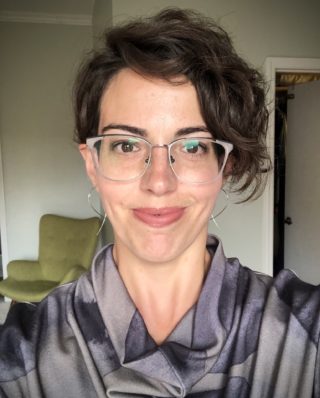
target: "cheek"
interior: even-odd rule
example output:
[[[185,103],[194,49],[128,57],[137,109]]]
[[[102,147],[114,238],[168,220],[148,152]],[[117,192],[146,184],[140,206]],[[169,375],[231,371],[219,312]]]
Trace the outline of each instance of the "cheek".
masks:
[[[201,192],[201,196],[203,205],[203,215],[206,220],[209,220],[212,214],[216,211],[216,207],[220,208],[219,199],[218,201],[219,195],[219,193],[222,187],[222,181],[214,183],[211,187],[208,187]]]
[[[110,182],[103,179],[98,179],[97,189],[99,193],[101,201],[106,212],[109,217],[120,215],[119,210],[121,207],[125,207],[125,203],[129,200],[127,199],[133,195],[134,195],[134,189],[131,184],[126,185],[122,184],[118,184],[114,182]]]
[[[205,203],[206,202],[212,206],[213,206],[222,187],[222,180],[220,180],[213,183],[214,184],[199,186],[197,191],[196,196],[198,200]]]

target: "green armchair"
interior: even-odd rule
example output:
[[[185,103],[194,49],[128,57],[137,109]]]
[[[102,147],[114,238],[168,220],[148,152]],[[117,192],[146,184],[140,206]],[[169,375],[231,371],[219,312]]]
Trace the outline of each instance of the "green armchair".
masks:
[[[41,217],[39,231],[39,257],[38,261],[32,261],[16,260],[9,262],[7,267],[8,277],[4,280],[0,282],[0,294],[10,298],[15,301],[40,302],[51,290],[60,285],[75,280],[90,267],[97,245],[99,225],[100,221],[98,217],[86,219],[77,219],[54,215],[46,214]]]

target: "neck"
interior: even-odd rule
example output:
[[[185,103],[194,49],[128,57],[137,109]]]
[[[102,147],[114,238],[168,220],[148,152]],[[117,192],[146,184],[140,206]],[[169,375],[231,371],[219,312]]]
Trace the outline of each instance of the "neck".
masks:
[[[149,333],[158,344],[162,343],[189,309],[195,304],[199,297],[204,280],[210,264],[210,255],[206,249],[205,242],[199,247],[195,248],[192,246],[178,258],[168,262],[162,263],[163,262],[152,263],[136,257],[128,250],[116,242],[114,248],[114,256],[118,265],[119,272],[128,291],[130,296],[143,318]]]

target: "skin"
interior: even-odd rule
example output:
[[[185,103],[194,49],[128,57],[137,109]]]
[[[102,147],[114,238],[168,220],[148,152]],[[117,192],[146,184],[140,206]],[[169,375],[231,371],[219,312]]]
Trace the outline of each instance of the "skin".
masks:
[[[168,163],[167,149],[154,147],[152,154],[152,164],[140,179],[129,182],[116,182],[108,180],[99,175],[95,169],[90,153],[85,144],[80,144],[80,151],[84,159],[89,177],[99,193],[106,213],[113,227],[115,240],[114,257],[121,275],[131,297],[143,317],[150,334],[158,344],[162,343],[183,316],[197,300],[210,262],[210,256],[206,249],[206,242],[208,222],[223,181],[222,176],[212,183],[198,185],[180,182],[173,173]],[[99,134],[107,128],[104,133],[118,133],[129,134],[125,129],[107,129],[111,125],[120,124],[141,129],[146,139],[153,144],[167,144],[174,140],[181,129],[193,127],[197,127],[191,136],[211,136],[207,130],[201,114],[195,89],[190,82],[174,85],[159,79],[141,76],[129,69],[123,69],[111,81],[102,98],[99,128]],[[177,209],[178,219],[169,217],[169,221],[160,216],[160,225],[151,221],[155,218],[141,220],[138,215],[142,208],[142,213],[150,208],[165,212],[173,208]]]

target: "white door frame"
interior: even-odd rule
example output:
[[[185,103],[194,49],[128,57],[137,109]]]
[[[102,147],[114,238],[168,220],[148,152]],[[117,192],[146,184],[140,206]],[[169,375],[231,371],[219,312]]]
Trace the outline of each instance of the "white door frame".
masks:
[[[289,58],[269,57],[265,59],[264,68],[265,76],[269,87],[267,95],[267,101],[270,113],[267,142],[272,160],[274,160],[275,114],[274,115],[275,103],[275,90],[276,72],[297,72],[320,73],[320,58]],[[274,212],[274,173],[271,171],[268,181],[265,192],[263,196],[263,218],[262,222],[263,232],[263,268],[265,273],[272,275],[273,273],[273,234]]]
[[[7,274],[8,252],[7,237],[6,211],[5,204],[4,183],[3,174],[2,148],[1,150],[1,139],[0,142],[0,230],[1,238],[2,260],[2,266],[3,276],[6,278]]]

